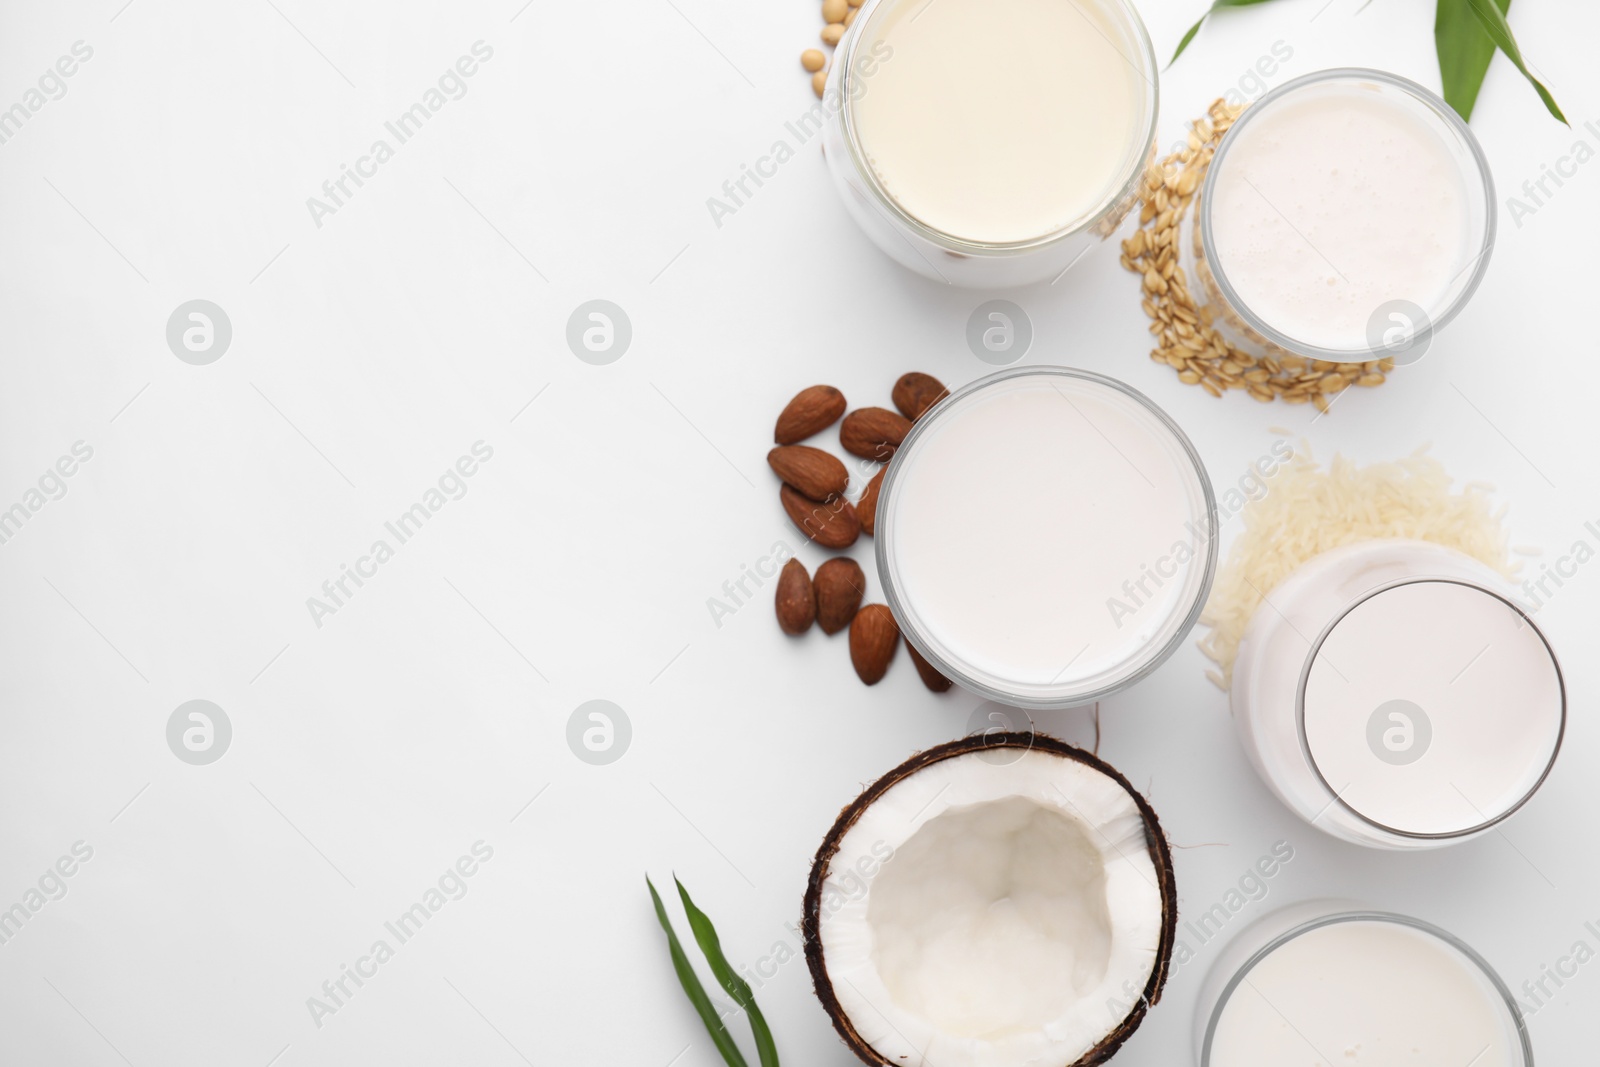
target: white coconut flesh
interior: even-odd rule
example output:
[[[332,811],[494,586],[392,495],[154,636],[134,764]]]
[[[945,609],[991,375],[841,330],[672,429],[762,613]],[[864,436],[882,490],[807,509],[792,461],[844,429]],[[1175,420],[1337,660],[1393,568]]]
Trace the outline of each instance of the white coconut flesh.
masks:
[[[1158,959],[1163,927],[1163,899],[1142,813],[1128,790],[1101,771],[1070,758],[1035,750],[1019,754],[975,751],[927,765],[891,787],[864,811],[842,839],[823,885],[817,929],[833,994],[858,1035],[890,1063],[936,1067],[1063,1067],[1083,1057],[1123,1022],[1144,991]]]

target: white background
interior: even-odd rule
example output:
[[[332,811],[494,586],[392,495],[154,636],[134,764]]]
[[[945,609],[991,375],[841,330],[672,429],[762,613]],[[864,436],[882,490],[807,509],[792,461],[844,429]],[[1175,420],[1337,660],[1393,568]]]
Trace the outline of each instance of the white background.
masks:
[[[745,966],[789,946],[811,855],[842,804],[913,751],[964,733],[976,697],[925,692],[904,653],[876,689],[856,681],[843,637],[785,639],[771,617],[770,586],[717,627],[706,602],[781,541],[820,562],[783,519],[764,460],[776,411],[800,386],[836,383],[855,405],[885,404],[894,378],[916,368],[956,386],[987,371],[962,340],[967,315],[985,297],[913,278],[865,243],[840,210],[814,141],[718,229],[705,204],[814,100],[796,55],[817,40],[816,4],[713,0],[317,4],[299,0],[7,2],[0,23],[0,107],[9,107],[79,39],[94,55],[0,152],[0,507],[10,506],[79,439],[95,454],[1,551],[0,907],[10,906],[79,839],[94,855],[0,952],[0,1063],[74,1065],[591,1064],[702,1067],[719,1061],[675,983],[642,879],[681,874]],[[1425,360],[1310,426],[1314,410],[1210,397],[1151,361],[1135,282],[1102,247],[1057,284],[1009,293],[1034,320],[1033,362],[1063,362],[1120,376],[1164,405],[1194,438],[1219,488],[1235,483],[1283,425],[1360,460],[1395,458],[1428,440],[1458,479],[1493,481],[1510,507],[1514,541],[1563,554],[1600,515],[1594,470],[1596,162],[1518,228],[1503,200],[1600,122],[1600,8],[1573,0],[1518,0],[1514,29],[1575,125],[1563,129],[1502,57],[1491,68],[1473,121],[1501,189],[1502,233],[1483,289]],[[1538,616],[1564,656],[1573,707],[1567,747],[1544,791],[1501,833],[1430,855],[1386,855],[1339,844],[1296,821],[1252,775],[1193,647],[1102,709],[1102,754],[1148,792],[1175,844],[1185,915],[1209,909],[1276,840],[1296,849],[1267,896],[1231,922],[1309,896],[1343,894],[1438,921],[1480,948],[1515,987],[1567,953],[1600,915],[1593,648],[1600,567],[1588,567]],[[1430,2],[1282,0],[1219,17],[1162,82],[1163,146],[1281,39],[1295,51],[1274,81],[1339,64],[1383,66],[1437,88]],[[450,504],[319,629],[305,604],[480,439],[495,453]],[[480,838],[494,858],[335,1015],[314,1026],[306,1003]],[[305,204],[480,39],[494,58],[320,229]],[[787,1064],[849,1064],[796,957],[758,990]],[[1216,944],[1197,949],[1118,1063],[1186,1063],[1196,991]],[[1600,964],[1589,964],[1529,1023],[1543,1063],[1591,1059]],[[232,319],[232,347],[209,367],[180,363],[165,344],[167,316],[194,297],[216,301]],[[580,763],[564,740],[569,714],[596,697],[619,703],[633,723],[632,748],[609,767]],[[612,366],[580,363],[563,341],[568,314],[597,296],[626,308],[635,338]],[[168,715],[195,697],[224,707],[235,735],[219,763],[190,767],[165,745]],[[1199,0],[1144,0],[1144,14],[1163,57],[1203,6]],[[1089,743],[1087,711],[1041,716],[1041,727]]]

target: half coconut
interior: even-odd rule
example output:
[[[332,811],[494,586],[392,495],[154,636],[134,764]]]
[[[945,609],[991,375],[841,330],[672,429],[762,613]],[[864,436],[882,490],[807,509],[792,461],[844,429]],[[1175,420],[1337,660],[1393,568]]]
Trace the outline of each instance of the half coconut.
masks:
[[[1053,738],[1027,733],[994,733],[948,743],[919,754],[881,778],[843,811],[816,854],[804,903],[805,950],[816,993],[842,1038],[864,1062],[895,1067],[1087,1067],[1107,1060],[1136,1030],[1165,985],[1175,936],[1176,897],[1170,852],[1154,812],[1123,776],[1094,755]]]

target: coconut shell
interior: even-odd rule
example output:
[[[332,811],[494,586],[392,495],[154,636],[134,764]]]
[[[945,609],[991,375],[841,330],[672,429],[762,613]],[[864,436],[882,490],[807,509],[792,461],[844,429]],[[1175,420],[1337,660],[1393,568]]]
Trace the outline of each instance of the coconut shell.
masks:
[[[1009,732],[971,736],[926,749],[885,774],[842,810],[814,857],[803,902],[802,930],[805,955],[816,995],[843,1041],[862,1062],[880,1067],[905,1067],[887,1060],[860,1036],[839,1003],[828,974],[819,931],[823,886],[843,839],[868,808],[896,784],[929,765],[967,753],[1001,748],[1036,749],[1083,763],[1112,779],[1130,795],[1144,820],[1149,851],[1159,880],[1163,918],[1156,963],[1142,994],[1127,1016],[1092,1049],[1066,1067],[1094,1067],[1107,1061],[1130,1038],[1144,1020],[1150,1006],[1158,1002],[1170,972],[1177,923],[1177,895],[1170,847],[1151,806],[1123,775],[1091,753],[1050,736],[1036,733]]]

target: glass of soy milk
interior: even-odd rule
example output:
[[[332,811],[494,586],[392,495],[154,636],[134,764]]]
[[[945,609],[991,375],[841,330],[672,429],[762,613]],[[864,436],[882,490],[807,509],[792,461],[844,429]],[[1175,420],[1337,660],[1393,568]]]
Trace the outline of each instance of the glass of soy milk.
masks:
[[[1566,695],[1561,669],[1545,636],[1515,600],[1501,575],[1466,554],[1428,542],[1380,538],[1316,555],[1273,589],[1252,617],[1241,642],[1230,691],[1234,721],[1245,751],[1267,784],[1292,810],[1316,827],[1352,843],[1397,850],[1437,847],[1481,835],[1523,806],[1548,776],[1561,745],[1566,719]]]
[[[1427,1064],[1484,1067],[1532,1067],[1533,1055],[1525,1024],[1508,988],[1485,959],[1455,936],[1423,920],[1334,901],[1312,901],[1269,914],[1242,931],[1219,956],[1202,987],[1196,1021],[1199,1067],[1420,1067]]]
[[[1205,175],[1192,242],[1183,242],[1188,272],[1197,277],[1207,305],[1227,339],[1254,353],[1352,364],[1389,358],[1402,365],[1422,358],[1435,332],[1460,313],[1486,271],[1495,236],[1495,193],[1483,152],[1468,127],[1441,98],[1412,82],[1381,71],[1351,68],[1322,71],[1288,82],[1246,109],[1223,137]]]
[[[889,464],[880,492],[875,539],[879,575],[886,600],[908,643],[943,674],[975,693],[1016,707],[1048,710],[1091,703],[1146,676],[1170,655],[1193,627],[1211,585],[1216,563],[1217,512],[1210,482],[1192,444],[1172,420],[1146,397],[1114,379],[1075,369],[1043,366],[1010,368],[962,387],[917,420]]]
[[[1058,277],[1097,243],[1111,235],[1136,200],[1139,182],[1154,152],[1157,110],[1157,65],[1148,33],[1128,0],[867,0],[837,49],[824,97],[815,110],[825,115],[823,150],[848,212],[885,253],[921,275],[953,285],[983,288],[1017,286]]]

